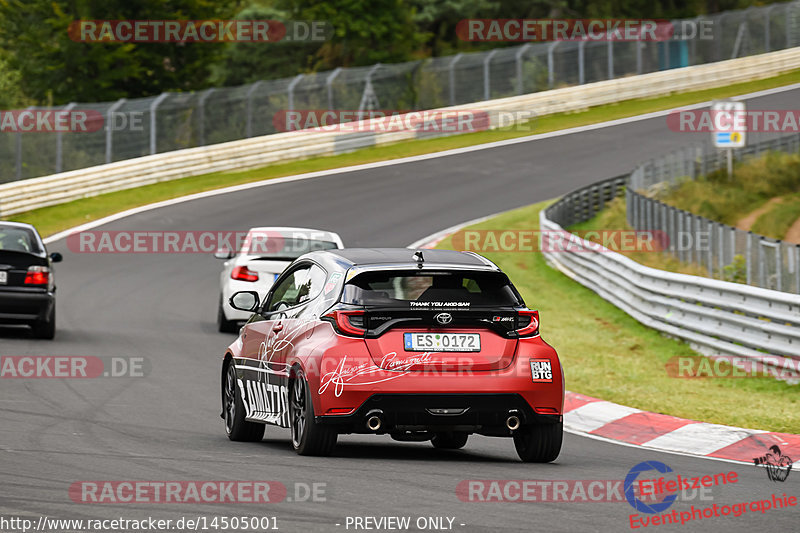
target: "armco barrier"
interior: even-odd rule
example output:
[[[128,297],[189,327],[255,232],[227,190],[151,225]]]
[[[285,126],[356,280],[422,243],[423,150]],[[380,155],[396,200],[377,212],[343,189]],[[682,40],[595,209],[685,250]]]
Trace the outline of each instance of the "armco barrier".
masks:
[[[574,280],[592,290],[645,325],[687,342],[698,352],[711,356],[732,356],[743,357],[773,366],[770,361],[782,361],[784,357],[800,361],[800,296],[746,285],[663,271],[643,266],[619,254],[572,236],[569,247],[563,250],[544,252],[547,262]],[[569,194],[540,213],[540,230],[555,232],[566,231],[561,227],[589,219],[602,205],[626,190],[620,185],[621,177],[594,184]],[[543,246],[544,251],[556,246]],[[552,237],[550,233],[544,233],[544,238]]]
[[[0,185],[0,215],[6,216],[29,210],[58,204],[81,198],[158,182],[221,171],[251,169],[277,162],[345,152],[365,147],[419,137],[430,138],[432,134],[407,130],[381,133],[346,133],[301,131],[277,134],[203,147],[175,151]],[[679,91],[688,91],[721,86],[768,77],[798,68],[800,64],[800,47],[786,50],[715,63],[665,71],[526,95],[446,108],[450,110],[482,110],[490,112],[493,127],[498,126],[499,112],[531,111],[539,115],[578,110],[634,98],[653,97]]]

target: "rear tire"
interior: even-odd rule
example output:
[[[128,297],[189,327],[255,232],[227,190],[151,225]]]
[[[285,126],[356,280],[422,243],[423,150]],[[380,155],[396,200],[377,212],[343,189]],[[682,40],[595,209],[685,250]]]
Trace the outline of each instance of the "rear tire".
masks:
[[[229,439],[233,441],[252,442],[258,442],[262,440],[265,430],[265,424],[249,422],[245,420],[245,410],[237,382],[234,364],[232,362],[228,365],[227,369],[223,394],[224,416],[226,431]]]
[[[236,321],[227,320],[224,313],[222,296],[220,296],[217,319],[218,328],[219,332],[224,333],[236,333],[238,330]]]
[[[39,339],[52,340],[55,335],[56,316],[55,315],[55,303],[53,303],[51,310],[45,319],[36,321],[31,325],[34,337]]]
[[[452,432],[442,432],[436,433],[431,441],[434,448],[441,449],[461,449],[466,445],[469,434],[465,432],[454,431]]]
[[[563,422],[552,424],[540,424],[525,426],[516,431],[513,437],[516,450],[521,460],[525,462],[545,463],[554,461],[559,455],[561,449],[563,437]]]
[[[333,428],[316,423],[308,384],[302,371],[297,370],[292,382],[289,403],[289,408],[292,442],[293,448],[299,455],[310,456],[329,456],[335,447],[339,435]]]

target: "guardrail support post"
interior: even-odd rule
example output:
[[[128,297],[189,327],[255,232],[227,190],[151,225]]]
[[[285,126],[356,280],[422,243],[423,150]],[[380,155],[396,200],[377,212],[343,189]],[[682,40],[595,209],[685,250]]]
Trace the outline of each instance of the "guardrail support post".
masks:
[[[106,140],[105,161],[107,164],[112,162],[113,156],[113,140],[114,118],[114,113],[126,102],[126,98],[122,98],[109,107],[106,113]]]
[[[614,55],[613,42],[610,38],[607,43],[607,57],[608,79],[614,79]]]
[[[490,75],[490,62],[493,57],[497,54],[498,50],[496,49],[489,52],[486,56],[483,63],[484,83],[484,100],[488,100],[491,98],[490,93],[490,86],[491,82]]]
[[[585,49],[586,41],[580,41],[578,44],[578,61],[579,85],[585,84]]]
[[[62,172],[63,168],[63,132],[59,130],[56,134],[56,154],[55,173],[57,174]],[[71,110],[76,104],[75,102],[71,102],[65,106],[62,110],[62,112],[67,112]]]
[[[164,92],[157,97],[151,104],[149,109],[150,113],[150,154],[157,154],[157,114],[156,112],[158,107],[168,95],[168,93]]]

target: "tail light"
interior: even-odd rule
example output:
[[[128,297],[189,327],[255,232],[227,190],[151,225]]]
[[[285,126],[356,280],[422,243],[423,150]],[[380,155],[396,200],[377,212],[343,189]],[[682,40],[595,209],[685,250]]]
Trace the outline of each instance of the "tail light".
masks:
[[[231,274],[231,278],[236,280],[252,282],[258,281],[259,277],[257,272],[252,271],[247,268],[247,266],[237,266],[232,270]]]
[[[525,310],[518,312],[518,328],[515,332],[518,337],[532,336],[538,334],[539,326],[539,316],[538,311]]]
[[[46,266],[30,266],[27,271],[24,282],[25,284],[36,285],[46,285],[49,283],[50,275],[50,269]]]
[[[340,333],[353,336],[363,337],[366,333],[365,324],[365,312],[361,310],[348,311],[340,310],[335,310],[321,317],[333,323],[335,329]]]

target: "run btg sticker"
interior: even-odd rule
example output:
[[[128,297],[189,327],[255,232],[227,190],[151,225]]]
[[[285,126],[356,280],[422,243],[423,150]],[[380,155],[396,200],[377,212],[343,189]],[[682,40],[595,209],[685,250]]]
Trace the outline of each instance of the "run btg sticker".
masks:
[[[552,374],[551,361],[546,359],[531,359],[530,364],[533,382],[552,382]]]

